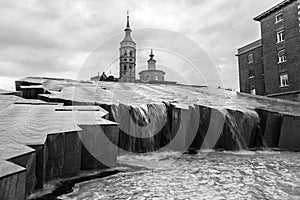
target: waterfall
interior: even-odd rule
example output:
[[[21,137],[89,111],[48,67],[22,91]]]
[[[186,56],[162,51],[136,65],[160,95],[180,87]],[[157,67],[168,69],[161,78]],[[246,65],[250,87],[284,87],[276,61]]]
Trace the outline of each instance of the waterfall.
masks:
[[[126,151],[135,152],[145,152],[154,151],[160,149],[162,143],[162,138],[167,136],[169,131],[168,124],[168,113],[167,108],[165,104],[161,103],[162,104],[144,104],[128,105],[122,104],[112,105],[111,110],[112,110],[112,114],[115,120],[119,125],[120,130],[119,145],[120,148]]]

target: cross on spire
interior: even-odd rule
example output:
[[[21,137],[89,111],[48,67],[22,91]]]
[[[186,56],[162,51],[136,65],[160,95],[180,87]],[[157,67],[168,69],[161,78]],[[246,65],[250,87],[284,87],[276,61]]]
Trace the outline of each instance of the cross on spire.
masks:
[[[152,58],[154,57],[153,50],[151,47],[151,52],[149,56]]]
[[[129,11],[127,11],[127,23],[125,31],[126,29],[130,30],[129,16]]]

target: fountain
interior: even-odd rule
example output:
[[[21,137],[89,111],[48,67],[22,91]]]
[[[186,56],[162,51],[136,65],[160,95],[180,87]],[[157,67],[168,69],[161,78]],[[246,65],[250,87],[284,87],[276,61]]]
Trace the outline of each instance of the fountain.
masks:
[[[184,152],[190,148],[197,150],[206,149],[239,150],[270,148],[277,148],[287,150],[300,150],[299,142],[300,138],[294,133],[299,132],[297,125],[300,110],[299,103],[249,95],[211,88],[179,85],[156,85],[133,83],[101,82],[96,83],[84,83],[76,81],[63,81],[52,83],[53,80],[28,78],[26,85],[30,82],[34,84],[41,84],[46,91],[52,94],[40,94],[39,99],[50,102],[54,101],[68,105],[84,105],[88,104],[100,106],[108,111],[110,120],[118,123],[120,128],[118,147],[125,151],[140,153],[155,151],[163,148]],[[50,92],[57,89],[60,85],[59,92]],[[294,136],[293,140],[289,140],[289,135]]]
[[[42,187],[45,183],[61,178],[73,177],[86,170],[97,170],[116,166],[118,156],[136,155],[160,152],[178,152],[202,155],[202,152],[210,152],[214,150],[240,151],[270,149],[295,151],[300,150],[299,122],[300,118],[300,108],[299,103],[248,95],[212,88],[181,85],[154,85],[138,83],[101,82],[95,83],[70,80],[30,77],[16,83],[21,90],[23,83],[27,88],[34,84],[30,98],[38,96],[39,100],[1,95],[2,107],[0,126],[2,141],[0,148],[4,149],[0,159],[2,168],[10,167],[11,171],[4,171],[3,177],[9,177],[1,180],[11,183],[8,187],[0,189],[14,191],[15,197],[19,199]],[[169,166],[169,159],[177,161],[172,153],[169,158],[163,158]],[[156,162],[144,162],[151,167]],[[27,188],[23,191],[16,191],[21,187]],[[10,194],[6,191],[3,198]],[[27,98],[31,93],[26,93]],[[9,143],[11,148],[6,148]],[[14,183],[17,178],[18,182]]]

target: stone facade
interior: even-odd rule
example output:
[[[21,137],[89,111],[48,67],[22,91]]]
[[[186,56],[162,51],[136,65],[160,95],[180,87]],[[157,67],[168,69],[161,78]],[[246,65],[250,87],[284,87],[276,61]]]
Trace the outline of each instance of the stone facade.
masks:
[[[165,72],[161,70],[157,70],[156,67],[156,60],[152,57],[154,57],[153,51],[151,48],[150,59],[146,62],[148,62],[148,70],[144,70],[140,72],[139,73],[140,77],[140,81],[145,82],[163,82],[164,80]]]
[[[165,73],[163,71],[159,70],[144,70],[139,73],[140,77],[140,79],[142,82],[157,81],[164,81],[164,77]]]
[[[119,80],[121,82],[135,82],[135,78],[136,58],[136,44],[133,40],[131,36],[132,31],[130,27],[129,20],[129,15],[127,15],[127,25],[124,31],[125,31],[125,37],[121,43],[120,44],[120,68],[119,73],[120,71]]]
[[[275,6],[253,19],[261,23],[261,50],[262,56],[264,90],[264,94],[260,92],[260,85],[255,84],[255,87],[257,94],[286,99],[300,101],[299,95],[300,93],[300,41],[299,12],[300,6],[299,0],[286,0]],[[245,76],[245,69],[250,66],[244,62],[246,57],[253,53],[253,49],[249,48],[241,53],[239,53],[249,45],[238,50],[240,79],[240,88],[241,92],[252,93],[249,89],[252,83],[244,79],[250,79]],[[255,72],[260,71],[261,65],[259,64],[253,64],[254,69]],[[261,81],[261,76],[255,75],[253,79],[256,83]]]
[[[247,93],[251,93],[251,89],[255,89],[255,94],[258,95],[264,95],[265,93],[264,78],[264,73],[262,55],[262,47],[261,40],[259,40],[246,46],[240,49],[239,50],[238,54],[239,58],[239,74],[240,90]],[[252,54],[252,59],[253,60],[249,61],[249,58]]]

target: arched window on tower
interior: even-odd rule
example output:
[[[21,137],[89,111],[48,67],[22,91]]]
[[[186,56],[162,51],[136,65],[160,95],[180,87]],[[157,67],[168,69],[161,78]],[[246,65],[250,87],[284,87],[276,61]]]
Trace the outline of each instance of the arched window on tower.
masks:
[[[121,57],[124,57],[126,52],[125,49],[122,49],[121,52]]]
[[[130,71],[131,69],[131,67],[129,63],[125,64],[127,65],[127,70]]]

